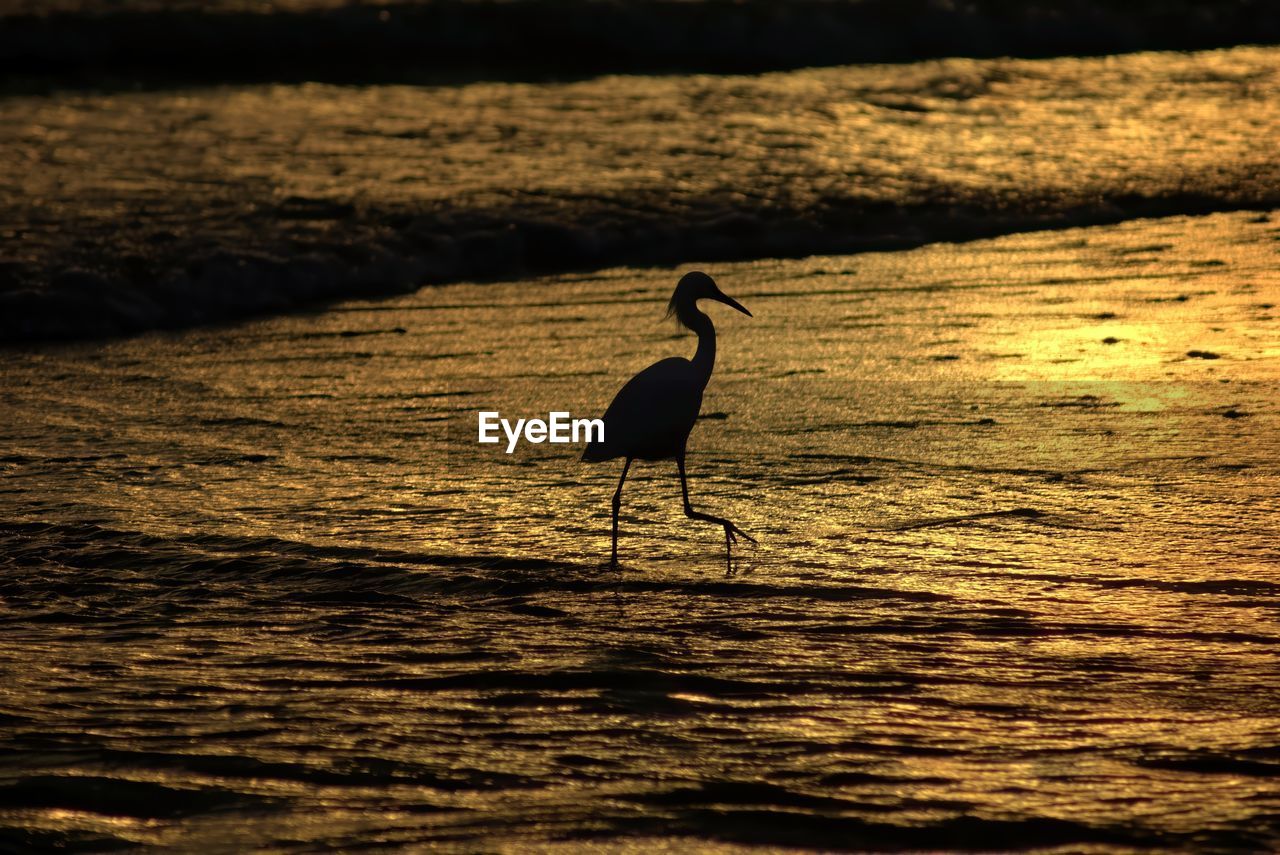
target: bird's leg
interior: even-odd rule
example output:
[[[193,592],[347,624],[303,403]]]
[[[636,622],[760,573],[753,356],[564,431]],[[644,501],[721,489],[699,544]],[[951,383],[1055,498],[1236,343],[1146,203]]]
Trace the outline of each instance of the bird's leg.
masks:
[[[612,543],[611,566],[615,568],[618,566],[617,548],[618,540],[618,532],[622,490],[632,459],[628,457],[625,461],[621,476],[616,490],[612,499]]]
[[[731,553],[731,545],[736,542],[737,535],[752,543],[756,543],[755,539],[748,535],[727,519],[695,510],[689,500],[684,455],[676,457],[680,476],[685,516],[722,526],[725,532],[726,544],[726,556],[729,574],[732,574]]]

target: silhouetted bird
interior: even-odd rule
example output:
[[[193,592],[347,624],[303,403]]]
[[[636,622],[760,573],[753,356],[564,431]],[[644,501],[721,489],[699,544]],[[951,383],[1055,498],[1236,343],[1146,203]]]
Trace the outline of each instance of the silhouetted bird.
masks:
[[[582,455],[583,461],[596,462],[625,457],[624,468],[612,501],[612,565],[616,567],[619,511],[623,484],[633,459],[661,460],[674,458],[679,469],[685,516],[724,527],[727,565],[732,572],[731,549],[737,535],[756,543],[729,520],[694,510],[689,499],[685,467],[686,443],[699,414],[703,393],[713,371],[716,349],[716,335],[710,318],[696,307],[697,301],[704,299],[719,301],[751,317],[751,312],[722,292],[710,276],[696,271],[682,276],[669,302],[668,317],[674,314],[680,324],[698,334],[698,347],[692,360],[676,357],[664,359],[643,370],[623,386],[604,414],[604,440],[591,442]]]

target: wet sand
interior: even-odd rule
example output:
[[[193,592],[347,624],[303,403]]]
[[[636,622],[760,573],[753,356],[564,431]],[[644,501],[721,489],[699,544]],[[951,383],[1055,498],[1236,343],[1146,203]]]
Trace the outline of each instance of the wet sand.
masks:
[[[0,597],[5,639],[0,690],[0,815],[11,839],[99,848],[114,842],[308,850],[384,844],[495,850],[763,845],[885,849],[1268,850],[1280,845],[1277,492],[1280,479],[1279,213],[1147,220],[886,253],[705,265],[756,317],[716,312],[721,352],[689,458],[694,502],[730,517],[761,541],[726,578],[718,531],[685,521],[671,465],[639,465],[625,495],[621,573],[602,572],[616,466],[585,466],[571,446],[525,446],[514,456],[474,442],[475,412],[597,414],[627,377],[656,358],[693,350],[660,315],[678,271],[617,269],[510,283],[463,284],[231,327],[0,353]]]

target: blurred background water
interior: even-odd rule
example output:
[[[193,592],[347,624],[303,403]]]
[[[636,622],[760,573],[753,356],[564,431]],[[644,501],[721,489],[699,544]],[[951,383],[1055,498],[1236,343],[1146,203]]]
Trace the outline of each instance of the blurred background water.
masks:
[[[936,57],[1032,57],[1111,54],[1149,50],[1195,50],[1280,41],[1280,10],[1261,0],[986,0],[792,0],[782,3],[759,0],[556,0],[3,0],[0,4],[0,73],[72,84],[137,81],[168,86],[176,82],[246,80],[365,82],[438,75],[547,77],[618,72],[752,72],[849,63],[904,62]]]
[[[481,82],[453,85],[252,84],[95,91],[61,88],[0,98],[0,240],[0,336],[11,341],[118,334],[296,308],[327,298],[409,292],[428,282],[641,264],[848,252],[1133,218],[1280,206],[1273,140],[1280,137],[1280,92],[1275,47],[1078,59],[1004,60],[951,59],[891,66],[851,66],[749,76],[612,76],[569,82]]]

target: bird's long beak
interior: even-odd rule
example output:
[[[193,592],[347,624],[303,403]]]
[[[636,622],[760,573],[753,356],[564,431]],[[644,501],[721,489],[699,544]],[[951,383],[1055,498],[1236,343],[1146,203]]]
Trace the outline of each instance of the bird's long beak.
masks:
[[[727,295],[721,293],[712,298],[717,301],[721,302],[735,309],[749,317],[753,317],[751,312],[735,300]]]

